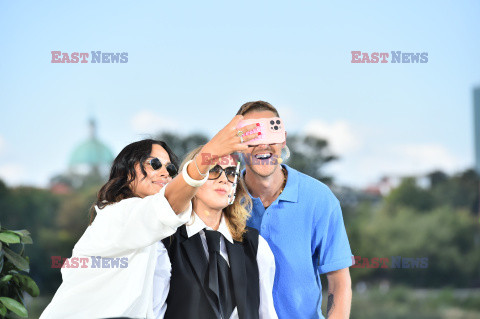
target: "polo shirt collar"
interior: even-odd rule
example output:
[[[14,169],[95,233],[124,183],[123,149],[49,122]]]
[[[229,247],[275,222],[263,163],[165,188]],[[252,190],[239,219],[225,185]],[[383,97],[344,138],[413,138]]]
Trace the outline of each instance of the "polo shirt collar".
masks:
[[[211,227],[207,226],[195,212],[193,212],[192,217],[188,223],[186,225],[187,234],[189,238],[203,230],[205,228],[208,230],[213,230]],[[233,244],[233,238],[229,230],[224,216],[222,212],[222,215],[218,230],[217,231],[221,233],[229,242]]]
[[[297,171],[284,164],[280,164],[286,169],[288,173],[287,182],[283,191],[277,199],[280,200],[292,202],[298,202],[298,194],[299,182],[298,171]],[[241,177],[244,178],[245,172],[244,168],[241,173]],[[247,188],[247,192],[251,198],[254,198],[249,192]]]
[[[287,182],[283,191],[279,196],[278,199],[280,200],[292,202],[297,202],[298,200],[298,190],[299,186],[298,175],[298,171],[295,170],[286,165],[281,165],[286,169],[288,173]]]

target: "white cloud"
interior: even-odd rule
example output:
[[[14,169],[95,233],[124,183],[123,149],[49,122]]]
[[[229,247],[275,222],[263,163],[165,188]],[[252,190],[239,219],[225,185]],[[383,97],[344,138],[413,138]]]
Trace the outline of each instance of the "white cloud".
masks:
[[[337,182],[360,187],[377,182],[383,176],[401,177],[406,176],[422,176],[434,170],[439,169],[448,173],[454,173],[468,168],[468,162],[462,157],[455,154],[446,147],[442,145],[434,143],[416,144],[402,144],[387,146],[376,144],[372,141],[369,145],[369,148],[360,150],[354,154],[348,155],[340,158],[340,160],[328,167],[328,171],[337,179]]]
[[[152,111],[148,110],[143,110],[134,115],[131,121],[131,124],[134,131],[139,134],[155,134],[164,131],[171,131],[178,130],[180,124],[175,120],[162,116]]]
[[[15,163],[7,163],[0,166],[0,178],[10,185],[16,185],[20,184],[24,181],[26,176],[27,176],[25,168],[19,164]]]
[[[357,150],[363,145],[358,132],[347,122],[342,120],[330,123],[317,119],[315,119],[308,122],[305,127],[303,133],[322,138],[327,140],[334,154],[341,155],[351,153]]]
[[[441,145],[437,144],[405,144],[403,145],[399,145],[392,148],[392,152],[398,155],[403,162],[404,166],[413,172],[421,172],[438,168],[450,172],[462,166],[462,160],[450,152],[448,149]]]

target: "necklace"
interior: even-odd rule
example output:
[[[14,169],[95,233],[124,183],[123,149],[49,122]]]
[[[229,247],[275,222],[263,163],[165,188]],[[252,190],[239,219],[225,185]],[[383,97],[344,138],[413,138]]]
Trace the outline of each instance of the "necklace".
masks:
[[[280,191],[279,196],[282,193],[286,185],[288,173],[284,167],[282,166],[281,165],[283,176],[284,174],[284,180],[281,188]]]
[[[288,175],[288,171],[282,166],[281,165],[282,171],[282,172],[284,176],[283,182],[279,192],[278,195],[274,196],[275,199],[278,198],[283,191],[286,185]],[[265,202],[262,200],[265,209],[267,209],[270,205],[271,202]],[[243,177],[245,181],[245,172],[243,176]],[[266,204],[268,205],[265,205]]]

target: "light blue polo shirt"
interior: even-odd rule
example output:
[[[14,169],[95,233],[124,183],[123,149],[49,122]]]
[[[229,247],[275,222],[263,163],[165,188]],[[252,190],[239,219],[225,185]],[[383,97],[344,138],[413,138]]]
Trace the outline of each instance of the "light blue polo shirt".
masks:
[[[276,270],[273,291],[273,296],[275,308],[280,319],[305,318],[324,318],[321,312],[322,294],[320,275],[352,266],[352,255],[343,220],[341,209],[338,200],[327,186],[319,181],[285,165],[281,165],[288,170],[288,178],[285,188],[278,198],[265,210],[260,198],[252,198],[253,204],[252,214],[247,222],[248,226],[258,229],[262,237],[266,239],[275,257]]]

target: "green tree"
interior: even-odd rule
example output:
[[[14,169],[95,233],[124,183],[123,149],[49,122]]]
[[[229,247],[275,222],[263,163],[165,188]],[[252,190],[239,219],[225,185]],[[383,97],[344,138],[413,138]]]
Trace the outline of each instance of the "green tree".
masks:
[[[375,281],[386,279],[395,283],[421,287],[442,287],[446,286],[461,287],[472,287],[480,282],[480,260],[479,247],[476,241],[478,222],[466,209],[456,209],[446,205],[441,206],[429,204],[431,208],[427,210],[424,202],[417,197],[425,191],[417,189],[410,182],[400,186],[398,192],[392,191],[385,199],[384,203],[377,207],[364,203],[357,209],[356,214],[347,228],[353,253],[357,256],[368,258],[389,258],[389,268],[352,268],[352,281]],[[424,269],[418,268],[405,269],[391,268],[394,256],[400,256],[404,258],[428,258],[428,268]],[[406,194],[410,194],[415,200],[413,205]]]
[[[195,133],[184,136],[169,132],[164,132],[157,136],[156,139],[165,142],[172,150],[178,158],[180,162],[184,159],[187,154],[198,146],[206,144],[210,140],[206,136],[200,133]]]
[[[333,180],[332,176],[327,176],[323,170],[325,165],[339,158],[333,154],[328,147],[328,140],[323,139],[312,136],[293,135],[287,137],[287,144],[291,153],[290,159],[288,161],[289,165],[302,172],[308,175],[328,184],[331,184]]]
[[[436,183],[432,183],[431,191],[436,203],[440,205],[449,205],[456,208],[466,209],[475,214],[478,213],[479,194],[480,196],[479,188],[480,180],[473,168],[465,171],[461,172],[441,181],[437,181]]]
[[[58,245],[63,242],[58,240],[58,235],[52,236],[45,236],[46,233],[55,233],[58,229],[56,220],[59,207],[64,197],[53,194],[48,190],[31,187],[17,187],[13,188],[5,188],[2,196],[0,193],[0,203],[2,220],[2,224],[9,229],[18,229],[25,228],[30,230],[35,243],[26,248],[26,252],[30,257],[30,273],[32,277],[38,284],[43,292],[49,293],[55,291],[59,284],[61,279],[58,269],[51,269],[50,266],[51,255],[59,255],[65,252],[71,253],[71,246],[60,252]]]
[[[431,187],[433,188],[436,186],[448,181],[449,178],[447,174],[441,171],[437,170],[427,174],[428,179],[429,177]]]
[[[435,201],[433,196],[429,190],[419,187],[416,182],[414,178],[404,178],[399,186],[391,191],[389,195],[385,199],[386,204],[389,209],[393,212],[400,207],[408,207],[418,211],[427,211],[431,209],[435,206]]]

